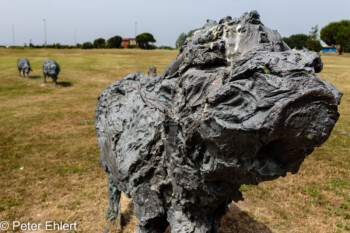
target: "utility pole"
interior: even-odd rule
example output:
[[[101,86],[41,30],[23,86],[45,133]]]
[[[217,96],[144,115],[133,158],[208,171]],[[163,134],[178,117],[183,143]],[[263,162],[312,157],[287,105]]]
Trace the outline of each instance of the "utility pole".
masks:
[[[45,39],[44,44],[46,48],[47,43],[47,39],[46,28],[46,19],[43,19],[44,25],[44,29]]]
[[[77,33],[77,29],[75,29],[75,44],[74,45],[78,44],[77,43],[76,38]]]
[[[15,37],[14,24],[12,24],[12,32],[13,42],[13,46],[15,46]]]
[[[135,22],[135,39],[137,35],[137,22]]]

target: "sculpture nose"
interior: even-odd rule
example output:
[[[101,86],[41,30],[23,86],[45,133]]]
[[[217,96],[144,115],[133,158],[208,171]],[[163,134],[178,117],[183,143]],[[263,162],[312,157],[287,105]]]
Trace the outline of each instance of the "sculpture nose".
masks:
[[[270,141],[260,148],[256,156],[255,165],[256,169],[261,175],[266,176],[280,175],[284,176],[288,172],[296,173],[305,157],[312,152],[314,147],[318,147],[327,140],[339,116],[336,104],[329,104],[333,101],[327,100],[326,96],[316,98],[313,96],[303,96],[302,98],[286,106],[279,116],[279,120],[274,131],[270,137]],[[268,161],[268,165],[260,161]]]
[[[309,99],[313,96],[307,96],[295,102],[286,107],[286,109],[282,112],[282,116],[280,121],[282,132],[282,137],[291,137],[296,138],[303,139],[305,145],[309,145],[318,146],[326,141],[334,126],[339,116],[336,104],[332,105],[329,100],[327,102],[327,97],[325,96],[313,99]]]

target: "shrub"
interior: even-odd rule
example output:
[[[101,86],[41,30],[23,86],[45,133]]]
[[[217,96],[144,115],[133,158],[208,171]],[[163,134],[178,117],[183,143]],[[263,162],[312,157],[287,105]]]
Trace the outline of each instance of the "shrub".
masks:
[[[136,36],[136,41],[138,45],[141,49],[152,49],[156,48],[153,44],[153,46],[148,43],[152,43],[156,42],[152,34],[148,33],[143,33]]]
[[[93,47],[92,43],[90,42],[86,42],[82,44],[82,49],[92,49]]]
[[[106,43],[105,39],[101,38],[97,38],[99,39],[94,40],[93,45],[94,48],[105,48],[105,45]]]
[[[320,52],[322,48],[322,46],[319,40],[314,40],[310,39],[306,42],[306,46],[309,50],[317,52]]]
[[[122,37],[121,37],[117,35],[107,40],[106,47],[107,48],[120,48],[122,43]]]
[[[294,34],[296,35],[292,35],[289,37],[284,37],[283,40],[291,49],[295,49],[293,48],[300,50],[306,48],[306,43],[309,39],[309,36],[304,34]]]

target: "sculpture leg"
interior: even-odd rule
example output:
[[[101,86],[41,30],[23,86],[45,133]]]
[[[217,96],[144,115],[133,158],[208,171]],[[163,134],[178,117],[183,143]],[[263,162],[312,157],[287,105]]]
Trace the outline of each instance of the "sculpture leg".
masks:
[[[19,77],[21,77],[21,71],[19,69]]]
[[[43,83],[46,83],[46,75],[44,73],[44,78]]]
[[[161,190],[158,192],[151,188],[150,183],[146,183],[137,186],[134,190],[131,196],[134,206],[134,215],[138,218],[138,222],[137,233],[163,233],[169,225],[164,207],[164,203],[161,196],[162,192]]]
[[[53,76],[52,79],[54,85],[58,84],[57,83],[57,76]]]
[[[122,216],[120,200],[121,195],[121,191],[116,187],[112,184],[111,180],[111,176],[109,175],[108,179],[109,195],[109,206],[108,210],[106,214],[106,219],[109,219],[110,221],[114,221],[117,219],[120,226],[122,226]]]

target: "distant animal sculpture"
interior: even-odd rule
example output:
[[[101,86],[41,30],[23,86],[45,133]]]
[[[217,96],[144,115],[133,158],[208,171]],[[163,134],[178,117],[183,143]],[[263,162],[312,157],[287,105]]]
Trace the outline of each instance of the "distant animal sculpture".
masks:
[[[151,77],[156,77],[157,75],[156,67],[155,66],[151,66],[149,69],[148,76]]]
[[[106,216],[112,220],[120,219],[120,195],[123,191],[133,202],[135,215],[138,219],[137,233],[163,233],[169,224],[172,233],[217,233],[221,218],[227,212],[229,202],[243,200],[240,188],[243,184],[256,185],[261,182],[276,179],[289,173],[297,173],[306,156],[327,140],[339,116],[337,110],[342,94],[331,84],[315,76],[322,70],[323,64],[319,54],[309,51],[293,51],[283,41],[278,32],[263,25],[257,12],[253,11],[235,19],[227,17],[217,22],[208,20],[206,25],[186,39],[177,58],[170,64],[160,76],[153,77],[140,73],[131,74],[113,83],[99,95],[95,116],[95,123],[101,155],[100,164],[108,174],[110,208]]]
[[[46,76],[47,76],[51,77],[53,84],[56,85],[57,83],[58,75],[60,71],[60,67],[56,62],[56,61],[48,59],[43,64],[43,70],[44,78],[43,82],[46,83]]]
[[[24,77],[29,77],[29,72],[32,71],[31,66],[30,68],[30,64],[28,60],[29,59],[23,58],[19,58],[17,62],[18,69],[19,73],[19,76],[23,76],[21,74],[22,72]]]

